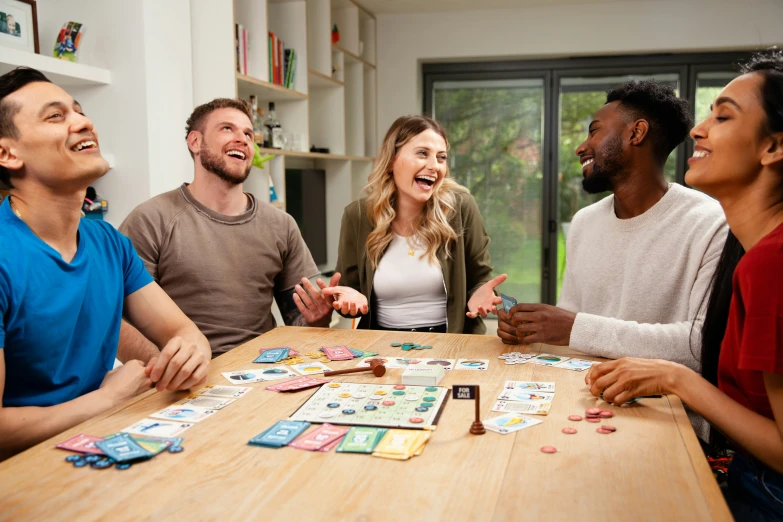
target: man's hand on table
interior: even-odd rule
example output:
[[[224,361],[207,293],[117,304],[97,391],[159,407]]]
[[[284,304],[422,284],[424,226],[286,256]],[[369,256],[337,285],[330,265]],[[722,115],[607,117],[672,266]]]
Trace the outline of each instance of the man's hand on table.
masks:
[[[139,394],[149,390],[153,387],[152,381],[149,377],[148,372],[142,361],[136,360],[131,360],[119,367],[107,373],[101,383],[100,388],[110,395],[113,403],[119,404]]]
[[[560,346],[568,346],[576,314],[554,306],[543,304],[518,304],[511,307],[503,326],[503,330],[506,336],[500,335],[500,320],[498,334],[506,343],[506,338],[512,334],[508,326],[513,328],[519,343],[526,345],[537,343],[543,343]]]
[[[146,368],[145,372],[155,386],[158,391],[184,390],[204,383],[207,379],[210,360],[212,355],[208,344],[198,344],[194,341],[190,341],[180,337],[174,337],[167,344],[161,352],[160,356],[149,361]]]

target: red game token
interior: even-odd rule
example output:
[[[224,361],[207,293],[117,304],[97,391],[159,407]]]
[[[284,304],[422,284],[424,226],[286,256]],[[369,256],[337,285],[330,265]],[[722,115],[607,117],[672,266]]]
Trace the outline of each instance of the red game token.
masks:
[[[555,447],[549,446],[542,446],[540,450],[541,452],[546,453],[552,454],[557,452],[557,450]]]
[[[586,414],[591,415],[589,414],[596,415],[600,414],[602,410],[599,408],[589,408],[585,410]]]
[[[409,422],[414,423],[421,423],[423,422],[423,418],[417,417],[411,417],[410,419],[409,417]]]
[[[614,432],[617,430],[616,427],[608,425],[605,425],[601,426],[602,429],[610,432]]]
[[[613,416],[613,412],[606,410],[604,411],[600,411],[602,412],[598,415],[602,418],[612,418]]]
[[[597,428],[596,432],[602,434],[610,434],[614,431],[604,429],[604,427],[601,427]]]
[[[568,415],[568,420],[573,421],[580,421],[582,420],[582,416],[578,415],[570,415],[569,417]]]
[[[398,390],[404,390],[406,387],[403,385],[395,385],[393,388],[393,389]]]
[[[382,402],[382,405],[387,406],[391,406],[395,405],[395,401],[387,400]]]
[[[588,422],[596,423],[601,422],[601,419],[599,418],[593,418],[588,417],[588,418],[584,419]]]
[[[560,430],[565,434],[576,434],[577,432],[577,430],[573,428],[567,427]]]

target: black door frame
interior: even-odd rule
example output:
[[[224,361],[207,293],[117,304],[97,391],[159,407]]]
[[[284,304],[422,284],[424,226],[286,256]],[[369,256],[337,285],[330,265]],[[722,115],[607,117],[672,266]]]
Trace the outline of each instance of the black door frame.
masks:
[[[692,108],[695,104],[696,79],[699,72],[728,71],[736,70],[736,63],[747,59],[752,54],[748,52],[724,52],[720,53],[694,53],[528,60],[474,62],[422,63],[423,114],[432,114],[434,82],[540,78],[544,80],[544,120],[542,158],[543,184],[542,188],[541,273],[541,303],[555,304],[557,293],[557,219],[558,197],[559,93],[561,79],[569,77],[592,77],[675,73],[679,76],[680,96],[688,100]],[[688,157],[692,155],[693,145],[689,139],[679,146],[678,159],[676,165],[676,182],[683,183]]]

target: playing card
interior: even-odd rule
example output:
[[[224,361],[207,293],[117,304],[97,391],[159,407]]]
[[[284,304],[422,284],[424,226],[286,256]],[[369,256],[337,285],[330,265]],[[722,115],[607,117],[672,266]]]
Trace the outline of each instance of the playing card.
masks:
[[[169,447],[173,445],[173,439],[156,438],[135,436],[134,439],[141,447],[148,451],[154,456],[160,453]]]
[[[250,440],[247,444],[277,448],[282,447],[288,444],[310,426],[310,422],[300,421],[278,421],[274,425]]]
[[[524,390],[510,389],[512,390],[504,389],[497,398],[501,400],[512,401],[537,402],[552,402],[555,393]]]
[[[240,398],[253,389],[252,387],[240,387],[232,386],[212,385],[208,385],[203,388],[195,392],[194,395],[233,398]]]
[[[492,408],[492,411],[501,412],[506,412],[523,413],[539,415],[546,415],[549,413],[551,406],[551,402],[529,402],[507,401],[500,400],[495,403]]]
[[[261,370],[236,370],[238,371],[224,372],[222,374],[230,383],[250,383],[261,382],[265,380],[261,375]]]
[[[503,434],[512,433],[541,423],[541,420],[533,419],[517,413],[508,413],[497,417],[483,421],[484,427],[488,430]]]
[[[501,293],[500,296],[502,300],[502,304],[504,309],[506,313],[509,313],[512,307],[517,304],[517,300],[514,298]]]
[[[321,374],[327,371],[332,371],[329,367],[320,362],[316,361],[315,362],[305,363],[293,365],[291,367],[302,375],[306,375]]]
[[[336,451],[338,452],[361,453],[369,454],[373,452],[378,443],[384,436],[388,430],[385,428],[379,428],[355,426],[350,428],[340,443]]]
[[[331,347],[322,347],[322,351],[330,360],[334,361],[345,360],[349,360],[354,358],[354,356],[348,348],[344,346],[333,346]]]
[[[195,422],[199,422],[217,413],[217,411],[193,406],[183,406],[173,405],[151,415],[149,416],[152,418],[157,418],[172,421]]]
[[[60,443],[56,447],[58,448],[81,453],[90,454],[103,455],[103,451],[95,446],[95,442],[104,440],[103,438],[83,434],[79,434]]]
[[[266,351],[271,350],[275,350],[283,348],[289,348],[288,357],[293,357],[301,355],[298,351],[287,347],[276,347],[274,348],[260,348],[259,350],[259,354],[263,354]]]
[[[206,409],[217,410],[221,409],[234,402],[237,399],[229,398],[224,398],[201,395],[191,395],[176,403],[175,404],[179,406],[193,406]]]
[[[519,381],[507,380],[504,385],[504,390],[534,391],[543,392],[555,392],[555,382],[541,382]]]
[[[133,460],[150,458],[154,455],[142,447],[127,433],[119,433],[104,440],[95,442],[96,447],[103,451],[104,454],[118,462],[130,461]]]
[[[598,362],[586,360],[573,358],[555,365],[555,367],[560,368],[576,371],[586,371],[594,364]]]
[[[286,347],[279,348],[275,348],[263,351],[253,362],[256,363],[275,363],[279,361],[288,357],[290,349]]]
[[[320,386],[325,383],[330,382],[325,379],[308,377],[307,375],[290,380],[268,386],[265,388],[272,391],[285,392],[296,391]]]
[[[487,370],[489,361],[484,359],[459,359],[454,367],[455,370]]]
[[[317,451],[330,444],[336,440],[342,438],[349,429],[348,427],[336,426],[326,423],[324,423],[313,430],[301,435],[290,443],[288,445],[295,448],[313,451]]]
[[[545,366],[554,366],[570,359],[569,357],[563,357],[555,355],[547,354],[540,354],[534,358],[533,358],[528,361],[529,364],[535,364]]]
[[[124,432],[141,435],[156,437],[175,437],[194,425],[193,423],[175,422],[161,420],[145,419],[135,423],[131,426],[122,430]]]
[[[390,429],[381,440],[372,454],[374,456],[397,460],[406,460],[413,456],[419,455],[423,451],[423,447],[429,438],[431,433],[428,431],[406,430],[400,429]]]

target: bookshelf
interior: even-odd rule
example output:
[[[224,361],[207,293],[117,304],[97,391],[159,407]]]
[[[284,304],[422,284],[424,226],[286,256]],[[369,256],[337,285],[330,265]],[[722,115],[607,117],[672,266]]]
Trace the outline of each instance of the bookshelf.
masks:
[[[64,87],[107,85],[111,84],[111,74],[109,70],[79,63],[74,63],[39,54],[35,54],[8,47],[0,47],[0,74],[4,74],[19,66],[25,66],[34,68],[42,72],[53,82]]]
[[[204,103],[216,97],[237,97],[248,99],[251,94],[257,97],[259,107],[267,114],[269,101],[275,103],[276,115],[288,137],[283,149],[262,149],[262,154],[275,155],[262,169],[254,169],[244,186],[260,199],[269,201],[270,185],[274,186],[278,199],[274,205],[286,209],[285,169],[317,168],[326,171],[327,225],[328,262],[321,269],[332,269],[336,263],[336,251],[343,208],[358,197],[370,173],[378,145],[377,130],[376,22],[374,15],[354,0],[191,0],[191,25],[193,45],[193,91],[195,104]],[[293,82],[286,88],[274,76],[289,78],[283,74],[270,74],[270,66],[281,61],[271,53],[270,32],[297,55]],[[235,23],[247,31],[247,53],[241,64],[242,74],[237,70]],[[338,42],[332,43],[332,29],[336,24],[341,35]],[[329,153],[309,153],[311,146],[328,149]],[[209,34],[208,47],[201,35]]]

